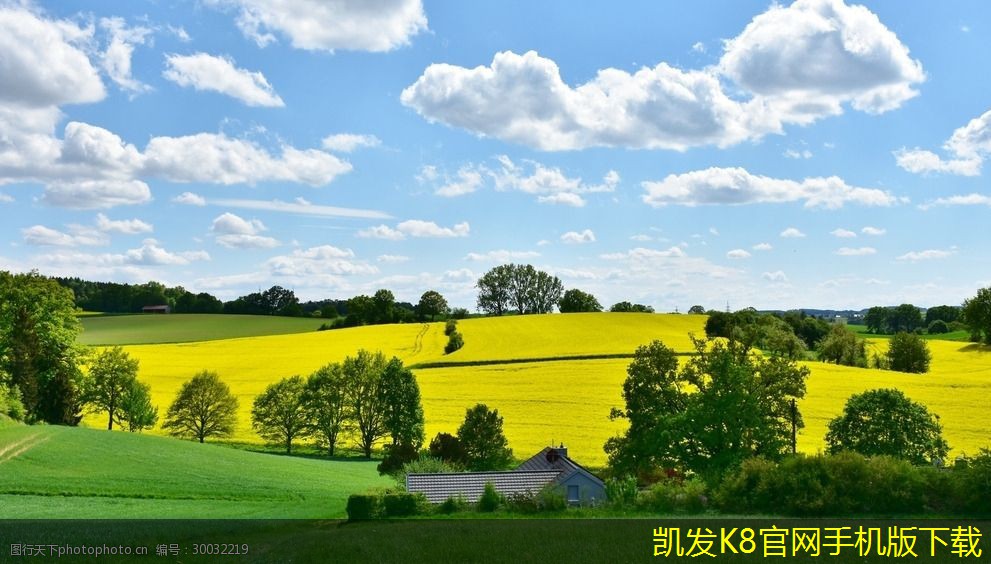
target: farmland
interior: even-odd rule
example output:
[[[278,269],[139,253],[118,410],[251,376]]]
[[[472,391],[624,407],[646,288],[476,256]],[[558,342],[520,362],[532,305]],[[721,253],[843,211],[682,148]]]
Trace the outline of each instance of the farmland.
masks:
[[[161,315],[150,314],[138,315],[87,315],[80,315],[83,330],[79,342],[89,345],[112,345],[189,342],[270,335],[301,333],[315,331],[325,320],[310,318],[298,318],[270,316],[205,314]]]
[[[373,462],[315,460],[259,454],[217,446],[144,435],[62,427],[10,425],[0,427],[0,513],[0,518],[243,518],[279,516],[289,518],[342,518],[347,495],[358,489],[388,485],[390,480],[379,477]]]
[[[594,466],[605,464],[604,441],[623,430],[622,421],[608,421],[609,408],[622,405],[621,388],[628,359],[618,358],[516,362],[508,361],[588,355],[632,354],[635,347],[657,337],[680,352],[689,350],[688,332],[703,333],[703,316],[632,314],[571,314],[463,320],[459,324],[467,345],[447,357],[441,353],[445,340],[442,323],[375,326],[320,332],[189,343],[127,346],[127,351],[141,362],[140,378],[152,385],[153,400],[164,412],[181,383],[203,368],[217,371],[240,399],[240,419],[235,441],[259,441],[250,427],[250,402],[268,383],[293,374],[307,374],[325,363],[343,359],[361,348],[380,350],[409,364],[496,361],[492,364],[417,369],[429,437],[439,432],[455,432],[467,408],[480,401],[498,409],[505,420],[505,432],[517,455],[522,457],[554,441],[567,443],[578,460]],[[991,442],[983,420],[991,406],[991,349],[961,342],[935,340],[928,342],[934,356],[930,373],[921,375],[853,368],[811,362],[807,396],[800,404],[807,426],[798,439],[799,449],[808,453],[822,449],[827,420],[838,415],[849,395],[875,387],[897,387],[939,415],[953,454],[972,453]],[[883,351],[886,339],[872,341],[873,349]],[[92,416],[86,421],[96,427],[103,419]]]

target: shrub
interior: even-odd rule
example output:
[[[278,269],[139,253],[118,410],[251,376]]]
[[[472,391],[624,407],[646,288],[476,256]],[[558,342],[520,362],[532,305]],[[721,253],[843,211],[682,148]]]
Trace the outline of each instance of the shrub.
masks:
[[[15,387],[9,387],[0,383],[0,415],[8,417],[13,420],[18,421],[23,421],[26,415],[19,390]]]
[[[954,468],[952,489],[956,499],[956,509],[961,512],[983,516],[991,515],[991,450],[982,448],[977,456],[964,460]]]
[[[530,514],[552,511],[561,511],[567,509],[567,502],[563,494],[559,489],[552,486],[548,486],[535,493],[530,491],[512,493],[505,497],[505,505],[511,511],[519,513]]]
[[[960,331],[967,330],[967,325],[960,321],[952,321],[947,324],[948,332],[955,332]]]
[[[941,320],[936,320],[929,325],[927,330],[929,334],[944,334],[949,332],[949,326],[945,321]]]
[[[449,354],[454,352],[458,350],[464,346],[464,341],[462,336],[459,332],[455,331],[450,334],[448,343],[445,347],[445,354]]]
[[[421,456],[416,460],[410,461],[403,465],[401,469],[393,475],[401,487],[405,488],[406,478],[407,474],[428,474],[458,472],[459,468],[439,459],[426,456]]]
[[[460,465],[464,463],[466,456],[466,452],[460,440],[456,437],[448,433],[438,433],[431,441],[429,445],[429,450],[430,456],[441,460],[451,464]]]
[[[374,494],[353,494],[349,496],[346,509],[349,521],[369,520],[379,518],[382,514],[382,507],[381,496]]]
[[[701,480],[696,479],[682,480],[671,479],[660,481],[638,496],[637,505],[648,510],[661,513],[698,513],[704,511],[708,504],[708,498],[706,486]]]
[[[931,359],[931,354],[925,341],[916,334],[901,332],[890,338],[887,356],[891,370],[913,373],[923,373],[928,372]]]
[[[457,325],[457,321],[454,319],[448,319],[445,325],[445,336],[449,336],[456,331]]]
[[[437,511],[442,514],[449,514],[467,511],[469,505],[465,499],[459,493],[459,495],[448,498],[437,507]]]
[[[502,496],[497,491],[491,482],[486,482],[483,492],[477,503],[477,509],[481,512],[494,512],[503,502]]]
[[[638,491],[636,478],[628,475],[621,477],[611,478],[605,483],[607,497],[610,503],[618,507],[625,507],[633,505],[636,501]]]
[[[455,319],[464,319],[468,317],[469,313],[468,309],[462,308],[454,308],[451,312],[451,317]]]
[[[423,494],[419,493],[396,492],[385,494],[382,498],[382,502],[385,517],[406,517],[424,513],[429,504]]]
[[[379,474],[394,474],[403,470],[406,464],[418,460],[419,456],[417,449],[410,445],[406,444],[391,444],[385,446],[386,454],[382,461],[377,467]]]

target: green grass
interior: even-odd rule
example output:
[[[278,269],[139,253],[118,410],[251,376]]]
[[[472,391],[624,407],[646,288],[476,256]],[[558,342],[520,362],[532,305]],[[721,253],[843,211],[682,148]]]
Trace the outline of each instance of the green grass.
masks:
[[[970,333],[964,330],[940,334],[926,334],[920,335],[923,339],[928,340],[965,341],[970,341]],[[862,337],[869,338],[888,339],[894,335],[888,334],[874,334],[869,332],[866,325],[847,324],[847,327]]]
[[[11,425],[0,427],[0,519],[28,518],[345,518],[346,500],[349,494],[369,488],[391,485],[391,481],[378,475],[375,461],[355,460],[320,460],[255,453],[220,446],[138,434],[63,427]]]
[[[136,314],[113,316],[85,316],[80,318],[83,328],[78,342],[87,345],[116,345],[170,343],[204,341],[244,337],[300,333],[314,331],[328,320],[313,318],[295,318],[271,316],[208,314]]]

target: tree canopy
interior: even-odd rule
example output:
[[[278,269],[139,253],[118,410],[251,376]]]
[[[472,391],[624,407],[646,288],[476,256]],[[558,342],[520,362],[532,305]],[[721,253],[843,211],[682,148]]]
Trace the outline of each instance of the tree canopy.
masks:
[[[416,308],[420,316],[429,316],[432,322],[437,315],[447,315],[449,309],[447,301],[439,292],[432,290],[428,290],[422,294]]]
[[[991,287],[979,289],[974,297],[968,299],[964,301],[962,316],[964,321],[970,329],[974,340],[983,340],[986,344],[991,344]]]
[[[457,437],[464,452],[464,461],[467,468],[475,471],[500,470],[509,466],[513,460],[512,451],[508,446],[508,442],[503,432],[503,419],[498,413],[497,409],[490,410],[485,404],[477,404],[467,410],[464,419],[457,432]]]
[[[131,388],[135,387],[139,364],[138,359],[133,359],[119,345],[99,352],[90,364],[88,376],[85,381],[83,399],[91,411],[107,413],[107,429],[112,430],[114,422],[119,424],[125,419],[122,407],[123,399],[127,393],[141,393]],[[141,398],[131,398],[132,401]]]
[[[923,373],[928,372],[931,359],[931,355],[926,341],[916,334],[902,332],[893,336],[888,342],[887,360],[888,368],[895,371],[914,373]]]
[[[297,375],[282,379],[266,387],[264,392],[255,398],[252,409],[252,426],[261,437],[272,443],[284,446],[287,454],[291,454],[294,440],[308,435],[311,427],[304,404],[305,380]]]
[[[931,414],[925,406],[912,401],[897,389],[876,389],[851,396],[846,402],[842,414],[829,422],[826,439],[828,453],[850,450],[865,455],[889,455],[905,459],[918,464],[942,461],[947,455],[949,448],[941,433],[942,429],[937,416]]]
[[[602,311],[602,306],[596,298],[591,294],[578,289],[570,289],[565,291],[560,301],[559,306],[561,313],[592,312],[598,312]]]
[[[498,266],[485,273],[476,283],[479,293],[477,299],[477,308],[491,315],[502,315],[514,308],[518,314],[550,313],[560,301],[563,293],[563,285],[559,279],[543,271],[538,271],[531,265],[508,264]]]
[[[169,409],[162,427],[174,436],[193,438],[202,443],[209,437],[226,437],[233,433],[236,423],[236,416],[238,401],[225,383],[221,381],[215,372],[202,371],[183,384],[175,399]]]

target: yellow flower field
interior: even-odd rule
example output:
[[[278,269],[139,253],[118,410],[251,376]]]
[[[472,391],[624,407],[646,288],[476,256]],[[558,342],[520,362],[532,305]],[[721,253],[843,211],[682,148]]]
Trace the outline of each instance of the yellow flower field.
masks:
[[[632,353],[638,345],[657,337],[677,350],[689,350],[688,331],[702,335],[703,316],[619,314],[571,314],[464,320],[458,324],[466,339],[466,348],[451,355],[443,356],[443,323],[379,326],[321,332],[180,344],[144,345],[124,347],[141,362],[139,378],[152,386],[153,399],[163,415],[181,384],[201,369],[215,370],[239,397],[241,406],[237,440],[259,441],[250,426],[251,402],[269,383],[294,374],[307,375],[321,365],[340,360],[364,348],[398,356],[408,364],[442,361],[504,360],[594,354]],[[567,443],[576,459],[592,466],[605,464],[604,441],[623,430],[624,422],[607,420],[611,406],[622,407],[621,388],[628,359],[533,362],[415,370],[422,392],[428,439],[438,432],[455,433],[467,408],[481,401],[498,410],[505,420],[505,432],[517,456],[525,456],[553,442]],[[940,416],[953,456],[991,445],[987,421],[991,411],[991,348],[964,343],[936,340],[927,342],[934,356],[930,373],[921,375],[844,367],[809,361],[808,395],[800,404],[807,426],[799,436],[799,450],[812,453],[822,448],[827,421],[839,414],[848,396],[871,388],[896,387]],[[85,423],[95,426],[104,425],[102,417],[89,416]],[[882,352],[885,341],[877,340],[872,346]]]

